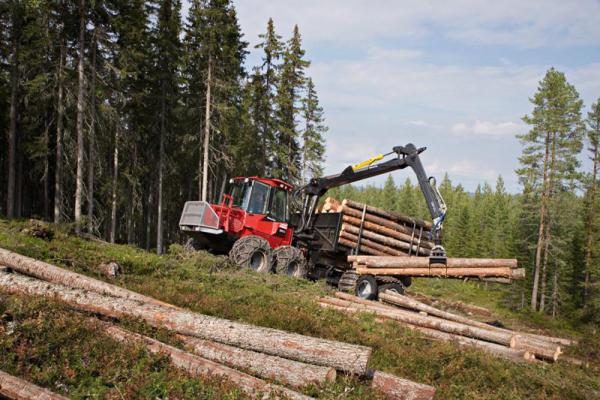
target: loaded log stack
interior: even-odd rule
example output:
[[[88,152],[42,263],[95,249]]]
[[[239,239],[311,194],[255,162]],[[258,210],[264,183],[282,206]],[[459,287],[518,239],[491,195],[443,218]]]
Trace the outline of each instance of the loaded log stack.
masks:
[[[431,222],[422,220],[397,212],[387,210],[346,199],[340,202],[332,198],[327,198],[320,212],[336,212],[342,214],[342,225],[338,241],[340,245],[354,250],[358,249],[358,253],[383,256],[388,255],[401,257],[410,256],[428,256],[435,244],[430,240],[432,226]]]

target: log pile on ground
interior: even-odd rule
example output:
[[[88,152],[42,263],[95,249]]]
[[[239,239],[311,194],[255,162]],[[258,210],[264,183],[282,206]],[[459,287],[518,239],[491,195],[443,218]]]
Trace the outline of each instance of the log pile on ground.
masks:
[[[434,245],[430,239],[432,226],[431,222],[425,221],[402,214],[346,199],[341,202],[329,197],[322,206],[321,212],[328,213],[341,213],[343,222],[338,240],[339,245],[353,249],[359,247],[359,253],[383,256],[387,255],[398,256],[409,256],[413,255],[428,256]]]
[[[330,308],[351,314],[362,312],[372,313],[385,320],[392,320],[435,340],[452,342],[458,345],[480,349],[496,356],[519,362],[530,362],[538,360],[556,362],[562,352],[562,347],[575,344],[572,340],[516,331],[497,327],[436,308],[410,297],[389,291],[379,295],[380,300],[385,303],[366,300],[338,291],[334,297],[327,297],[319,299],[319,304],[325,308]]]
[[[189,348],[188,352],[106,323],[99,322],[107,334],[121,341],[144,345],[150,352],[166,354],[174,365],[194,376],[205,377],[221,376],[229,380],[252,398],[264,394],[271,397],[308,398],[295,390],[309,384],[321,384],[335,379],[336,371],[372,380],[372,386],[391,399],[431,399],[435,391],[433,387],[399,379],[377,371],[369,371],[368,364],[372,350],[368,347],[323,339],[231,321],[188,311],[143,295],[2,249],[0,249],[0,265],[6,265],[11,269],[0,269],[0,287],[4,292],[47,297],[64,302],[74,309],[110,318],[134,317],[142,319],[152,326],[171,330]],[[272,380],[294,388],[290,389],[268,382]]]
[[[358,256],[348,256],[348,262],[352,263],[359,275],[392,275],[397,276],[463,278],[467,277],[488,278],[498,278],[511,280],[520,280],[525,278],[525,269],[518,267],[517,259],[494,259],[472,258],[448,258],[446,264],[431,264],[428,257],[410,257],[372,256],[356,255]]]

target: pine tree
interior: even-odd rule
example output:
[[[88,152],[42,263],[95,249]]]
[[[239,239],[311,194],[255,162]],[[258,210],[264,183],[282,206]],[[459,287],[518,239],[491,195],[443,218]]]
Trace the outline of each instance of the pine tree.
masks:
[[[524,147],[520,162],[522,166],[517,172],[523,184],[540,191],[539,218],[531,303],[532,310],[544,309],[547,264],[552,238],[553,225],[560,222],[550,213],[556,208],[553,201],[558,190],[568,181],[573,178],[578,163],[577,156],[582,146],[582,132],[581,113],[582,103],[575,88],[568,83],[564,75],[552,68],[547,72],[531,102],[534,106],[532,114],[523,118],[524,122],[531,126],[530,132],[518,136]],[[541,294],[541,299],[538,308],[538,298]]]
[[[313,81],[310,77],[307,81],[307,92],[306,96],[303,100],[303,114],[305,125],[302,135],[302,183],[304,184],[308,182],[310,178],[321,176],[323,171],[322,163],[324,162],[324,158],[325,148],[323,135],[327,132],[328,128],[324,124],[323,110],[319,103]]]

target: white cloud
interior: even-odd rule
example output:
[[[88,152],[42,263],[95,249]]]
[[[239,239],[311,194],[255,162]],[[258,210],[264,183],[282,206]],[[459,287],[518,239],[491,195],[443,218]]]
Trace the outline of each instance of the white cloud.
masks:
[[[593,0],[557,0],[537,1],[507,0],[499,2],[460,0],[445,2],[379,0],[368,2],[361,0],[305,0],[301,2],[289,0],[268,1],[260,0],[239,0],[236,4],[245,32],[253,42],[264,29],[268,17],[274,17],[279,32],[287,36],[294,24],[299,24],[308,41],[344,43],[351,45],[370,41],[374,38],[398,39],[440,35],[464,43],[505,44],[522,47],[538,47],[542,46],[596,44],[600,38],[600,2]]]
[[[525,129],[523,125],[510,121],[496,123],[491,121],[477,120],[471,124],[468,124],[464,122],[459,122],[451,126],[451,131],[457,135],[462,136],[476,135],[493,137],[510,136],[514,136],[519,133],[522,133],[523,129]]]

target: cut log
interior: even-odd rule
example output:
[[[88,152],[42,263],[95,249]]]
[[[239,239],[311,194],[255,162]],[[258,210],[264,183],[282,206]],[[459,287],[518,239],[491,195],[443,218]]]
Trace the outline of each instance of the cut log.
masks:
[[[329,340],[305,336],[274,329],[255,326],[182,310],[103,295],[94,292],[71,288],[56,284],[41,281],[16,274],[0,273],[0,287],[9,292],[51,297],[62,301],[77,309],[117,318],[127,315],[143,319],[151,325],[168,329],[185,335],[194,336],[247,349],[317,365],[329,366],[345,372],[363,375],[367,372],[367,366],[371,353],[371,348]]]
[[[52,392],[49,390],[38,386],[0,370],[0,398],[6,398],[12,400],[68,400],[67,398]]]
[[[111,284],[55,266],[51,264],[28,257],[0,248],[0,264],[7,266],[14,270],[26,275],[32,276],[46,281],[65,285],[70,287],[94,291],[100,293],[132,300],[170,307],[172,306],[158,300],[126,289],[115,285]]]
[[[518,362],[530,362],[535,360],[535,356],[527,351],[523,351],[511,348],[501,345],[480,340],[440,331],[434,329],[426,328],[406,323],[389,318],[382,317],[381,321],[393,321],[409,329],[419,332],[425,336],[432,339],[447,342],[451,342],[461,347],[471,348],[475,348],[499,357]],[[357,308],[333,305],[328,303],[320,302],[319,305],[324,308],[333,309],[349,314],[357,314],[365,311]]]
[[[380,252],[387,254],[393,255],[399,257],[404,257],[408,254],[400,250],[389,247],[371,240],[363,236],[360,241],[360,247],[367,246]],[[359,237],[347,231],[341,231],[339,237],[344,239],[350,242],[354,243],[354,249],[358,244]]]
[[[375,257],[356,255],[348,256],[348,261],[358,263],[366,266],[370,268],[430,268],[429,258],[423,257],[406,258],[384,257]],[[496,259],[474,258],[447,258],[447,264],[443,267],[451,268],[518,268],[518,263],[516,259]],[[434,264],[436,268],[439,265]],[[442,263],[439,267],[443,266]]]
[[[420,301],[429,305],[437,305],[441,304],[446,308],[451,308],[462,312],[469,315],[476,314],[485,317],[492,317],[493,313],[489,310],[483,307],[473,305],[459,301],[453,301],[431,297],[425,295],[407,291],[405,291],[405,295]]]
[[[365,213],[365,220],[372,223],[403,233],[410,237],[413,231],[412,228],[413,227],[409,228],[404,225],[395,222],[388,219],[382,218],[373,214]],[[357,219],[362,219],[362,210],[351,208],[347,205],[342,205],[340,208],[340,212],[345,215],[353,217]]]
[[[515,335],[515,340],[512,346],[517,349],[527,351],[539,358],[554,362],[562,352],[560,346],[552,343],[529,337],[526,333],[517,332],[502,328],[492,326],[488,324],[444,311],[420,302],[411,298],[394,292],[387,291],[379,295],[379,299],[385,302],[412,310],[423,312],[451,321],[462,323],[484,329],[488,329]]]
[[[341,205],[341,203],[337,200],[331,197],[327,197],[324,203],[322,210],[324,212],[337,212],[338,209]]]
[[[308,364],[299,362],[235,347],[211,341],[183,335],[176,335],[182,342],[191,349],[193,353],[204,358],[236,368],[244,369],[259,377],[281,382],[296,387],[300,387],[310,384],[319,384],[335,381],[336,375],[336,369]]]
[[[355,263],[356,272],[360,275],[377,275],[428,277],[513,277],[515,279],[511,273],[512,269],[508,268],[439,268],[435,267],[429,268],[366,268],[356,267]],[[418,257],[405,257],[408,258],[420,258]]]
[[[432,230],[432,224],[430,221],[426,221],[416,218],[414,218],[399,212],[390,211],[379,208],[374,206],[366,205],[366,210],[370,213],[375,214],[384,218],[410,225],[410,226],[415,225],[419,227],[422,227],[427,230]],[[358,210],[362,210],[365,204],[357,202],[348,199],[342,200],[342,205],[347,205]]]
[[[406,253],[410,249],[415,255],[417,252],[421,255],[429,256],[430,252],[429,249],[424,248],[420,247],[418,249],[416,245],[410,245],[409,243],[383,235],[364,229],[363,229],[362,233],[362,237],[378,242],[389,247],[398,249]],[[344,223],[341,228],[341,232],[347,232],[356,235],[360,234],[360,228],[350,224]]]
[[[348,302],[347,306],[367,311],[371,311],[377,315],[393,319],[410,324],[460,335],[468,337],[480,339],[512,347],[515,342],[515,335],[481,328],[446,320],[432,316],[425,316],[412,312],[399,309],[387,310],[362,303],[367,300],[358,299],[362,302],[354,302],[352,298],[359,299],[354,296],[341,292],[337,292],[335,296]]]
[[[488,277],[486,278],[479,278],[480,281],[493,283],[508,284],[512,284],[512,279],[508,278],[502,278]]]
[[[361,244],[361,252],[368,254],[375,255],[384,255],[388,254],[363,244],[362,246]],[[355,249],[357,245],[356,244],[355,242],[346,239],[342,237],[338,237],[338,243],[341,245],[346,247],[350,249]]]
[[[413,239],[411,233],[403,233],[387,227],[365,220],[363,224],[363,228],[374,232],[401,240],[410,243],[412,239],[416,245],[418,241],[417,234]],[[342,215],[342,221],[351,225],[360,227],[361,223],[361,218],[348,215]],[[433,242],[427,240],[428,236],[424,233],[421,241],[420,246],[430,249],[434,246]]]
[[[436,391],[434,387],[427,385],[400,378],[390,374],[379,371],[374,371],[371,384],[371,387],[383,394],[388,400],[432,400]]]
[[[209,378],[220,377],[225,378],[242,390],[245,394],[255,398],[260,398],[264,394],[278,398],[303,399],[309,399],[311,398],[281,386],[270,384],[260,379],[196,355],[188,353],[184,351],[151,338],[135,333],[130,332],[115,326],[108,324],[99,322],[105,332],[115,339],[119,341],[131,344],[144,345],[152,354],[166,354],[170,359],[172,364],[182,369],[191,375],[196,377]]]

